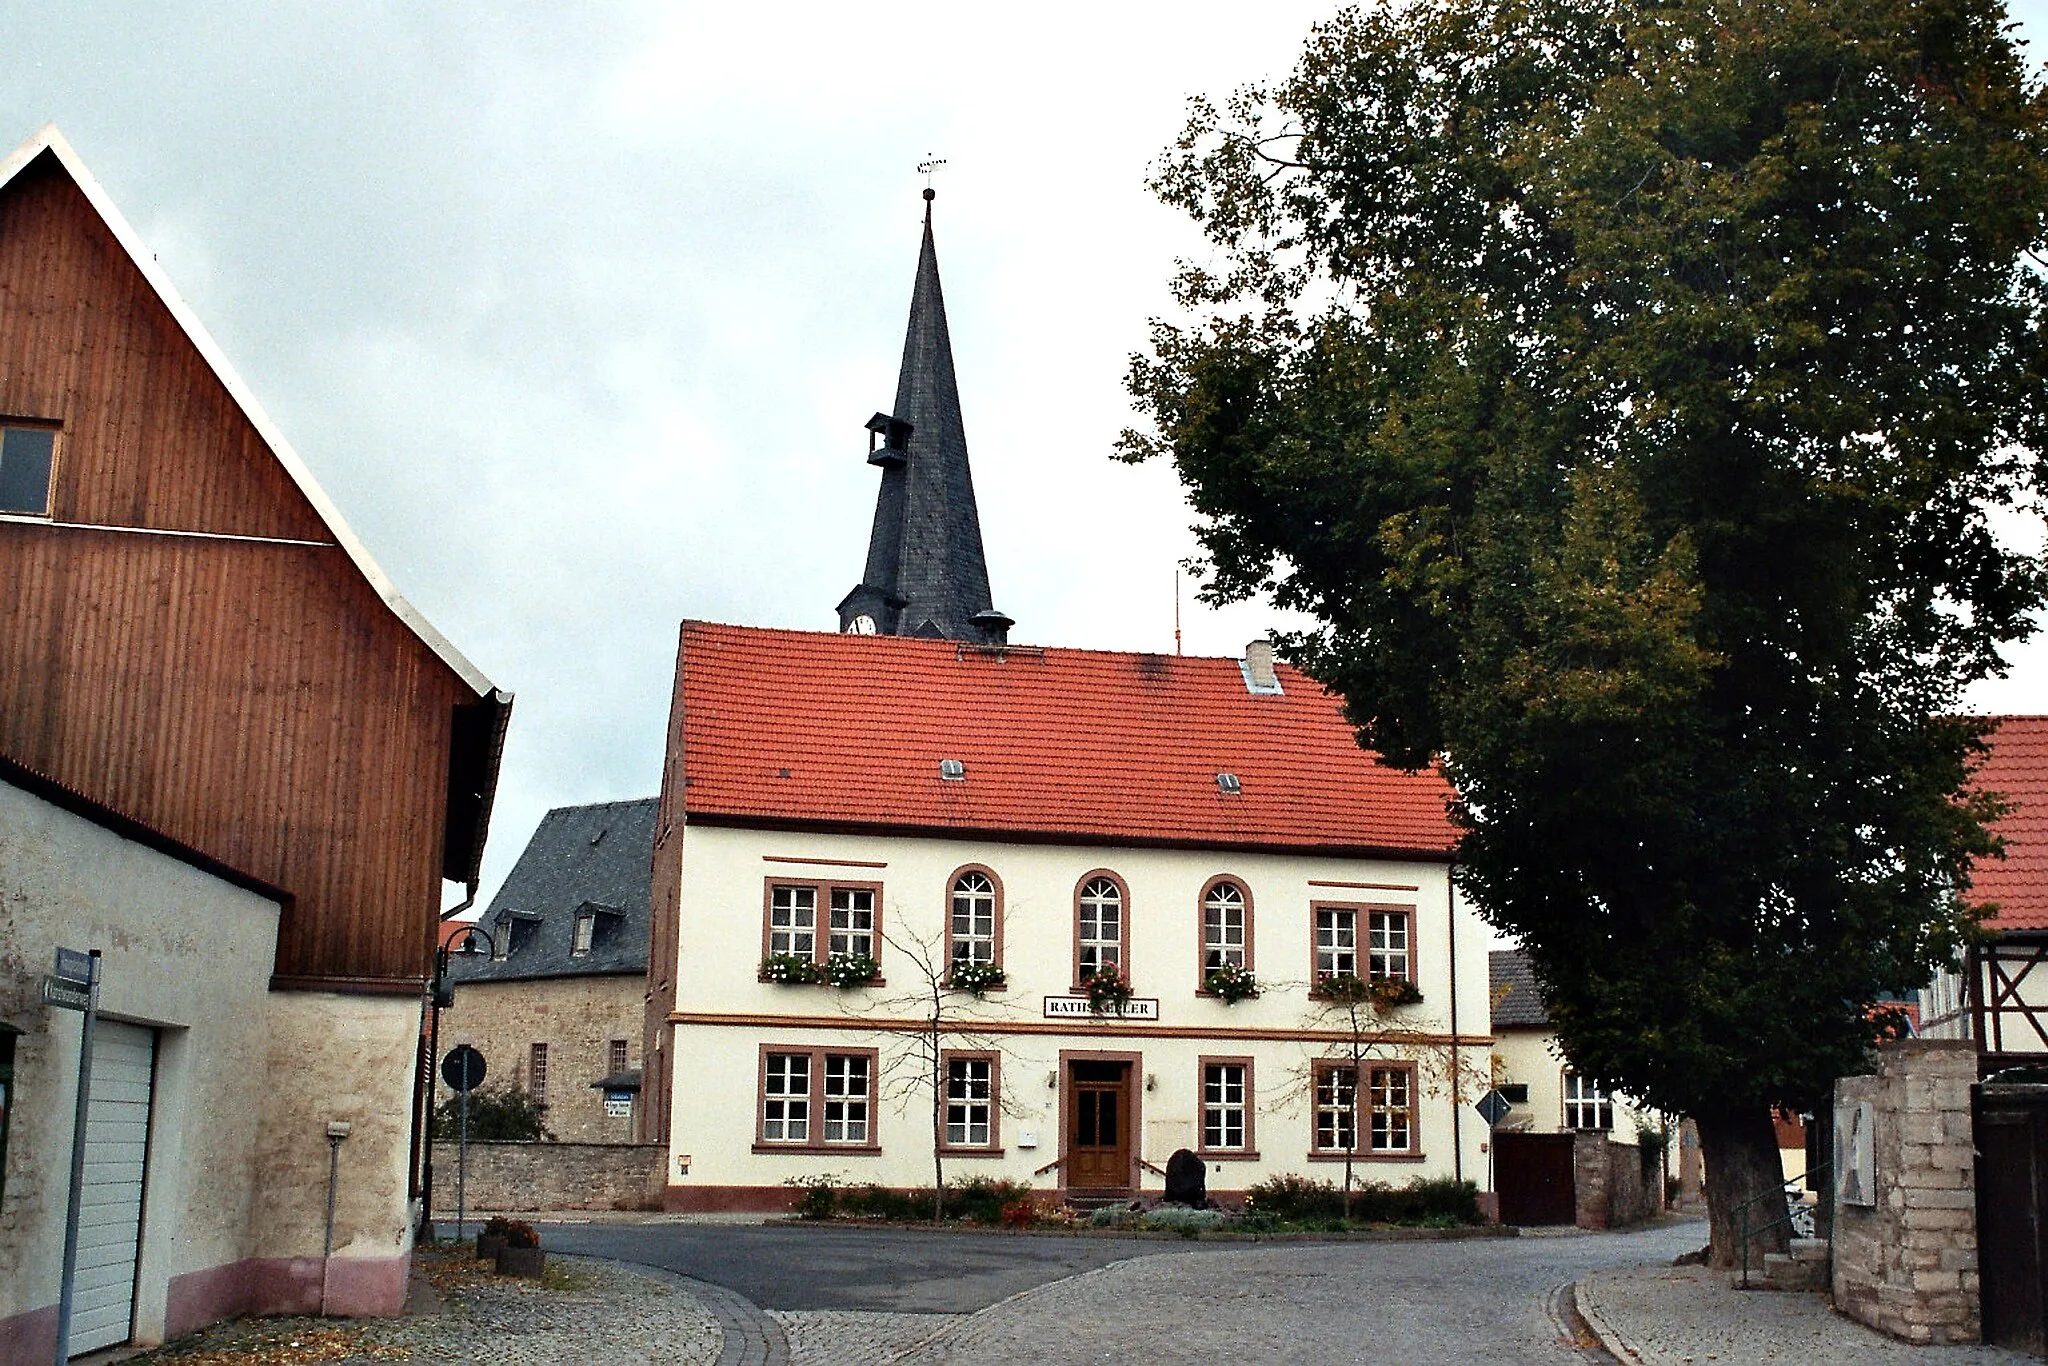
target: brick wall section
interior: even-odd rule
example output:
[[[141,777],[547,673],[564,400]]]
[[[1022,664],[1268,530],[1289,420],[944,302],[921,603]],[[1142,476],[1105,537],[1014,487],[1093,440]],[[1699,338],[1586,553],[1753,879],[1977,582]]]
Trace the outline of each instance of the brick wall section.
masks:
[[[1576,1135],[1573,1151],[1576,1206],[1575,1224],[1582,1229],[1603,1229],[1623,1227],[1643,1222],[1661,1209],[1661,1192],[1652,1191],[1656,1181],[1645,1182],[1639,1145],[1617,1143],[1597,1132],[1581,1132]]]
[[[453,1007],[441,1013],[439,1046],[443,1053],[464,1042],[480,1050],[487,1060],[487,1088],[509,1079],[525,1086],[531,1043],[549,1044],[547,1104],[544,1120],[546,1131],[564,1142],[611,1144],[630,1143],[635,1137],[632,1118],[605,1115],[602,1095],[590,1085],[608,1074],[609,1041],[627,1040],[628,1067],[641,1066],[645,977],[620,975],[459,984]],[[437,1079],[437,1104],[454,1094]]]
[[[1974,1179],[1974,1144],[1971,1093],[1978,1066],[1973,1042],[1917,1039],[1881,1045],[1877,1075],[1838,1079],[1835,1092],[1837,1132],[1845,1131],[1844,1109],[1868,1100],[1873,1110],[1876,1206],[1837,1205],[1833,1233],[1833,1290],[1836,1307],[1849,1316],[1907,1342],[1926,1344],[1976,1343],[1981,1336]]]
[[[465,1203],[470,1211],[536,1212],[566,1210],[632,1210],[661,1208],[664,1189],[666,1150],[660,1145],[561,1143],[492,1143],[469,1145]],[[456,1207],[458,1145],[436,1143],[433,1150],[436,1219],[453,1219]]]

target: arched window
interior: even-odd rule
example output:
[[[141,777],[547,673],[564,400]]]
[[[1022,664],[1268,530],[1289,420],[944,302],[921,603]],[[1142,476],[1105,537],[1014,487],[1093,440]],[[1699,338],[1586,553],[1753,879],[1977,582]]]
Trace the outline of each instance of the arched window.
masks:
[[[1085,877],[1077,890],[1076,951],[1076,981],[1081,982],[1105,968],[1127,974],[1125,949],[1126,945],[1125,889],[1112,874],[1098,872]]]
[[[1243,885],[1231,878],[1216,878],[1204,890],[1201,909],[1201,971],[1203,976],[1223,966],[1250,968],[1250,899]]]
[[[956,872],[951,881],[949,892],[949,962],[953,964],[1001,964],[999,932],[1001,891],[1000,884],[989,869],[969,866]]]

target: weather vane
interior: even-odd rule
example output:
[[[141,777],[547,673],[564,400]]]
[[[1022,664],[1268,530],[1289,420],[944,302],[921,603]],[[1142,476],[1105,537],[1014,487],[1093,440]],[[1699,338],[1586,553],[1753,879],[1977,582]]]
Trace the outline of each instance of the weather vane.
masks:
[[[930,190],[933,173],[947,165],[946,159],[929,156],[917,164],[917,171],[924,176],[926,189]]]

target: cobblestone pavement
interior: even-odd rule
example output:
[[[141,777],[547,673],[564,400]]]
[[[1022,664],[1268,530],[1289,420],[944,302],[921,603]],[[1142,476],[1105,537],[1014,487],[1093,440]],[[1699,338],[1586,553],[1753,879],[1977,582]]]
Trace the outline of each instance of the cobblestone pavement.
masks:
[[[1648,1267],[1593,1272],[1577,1285],[1578,1307],[1609,1349],[1623,1362],[1660,1366],[1709,1362],[1797,1362],[1804,1366],[1833,1366],[1837,1363],[1938,1363],[1948,1366],[2027,1362],[2033,1359],[1995,1347],[1914,1347],[1895,1341],[1831,1311],[1820,1294],[1739,1290],[1730,1287],[1726,1274],[1699,1267]]]
[[[769,1316],[784,1329],[792,1363],[802,1366],[883,1366],[901,1360],[925,1343],[962,1322],[964,1316],[830,1311],[772,1311]]]

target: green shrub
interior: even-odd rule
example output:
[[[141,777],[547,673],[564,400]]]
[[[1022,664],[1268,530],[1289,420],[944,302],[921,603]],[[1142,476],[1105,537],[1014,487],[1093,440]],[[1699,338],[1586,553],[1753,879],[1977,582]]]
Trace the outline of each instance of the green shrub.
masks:
[[[1246,1211],[1287,1223],[1341,1217],[1342,1197],[1333,1183],[1292,1174],[1280,1174],[1251,1187],[1246,1198]]]
[[[472,1141],[537,1141],[547,1137],[542,1123],[543,1107],[521,1086],[507,1080],[498,1084],[479,1087],[470,1092],[468,1108],[468,1138]],[[461,1100],[459,1095],[444,1100],[435,1109],[432,1127],[433,1142],[456,1143],[461,1137]]]
[[[1031,1188],[1027,1185],[1013,1181],[976,1177],[960,1183],[948,1182],[944,1206],[945,1217],[969,1222],[993,1224],[1001,1222],[1003,1208],[1030,1198]]]
[[[793,1209],[801,1220],[827,1220],[836,1216],[840,1202],[840,1196],[834,1176],[826,1174],[786,1177],[784,1184],[797,1189],[798,1193]]]
[[[1177,1208],[1168,1207],[1151,1211],[1138,1218],[1137,1227],[1144,1230],[1176,1232],[1186,1237],[1196,1237],[1205,1230],[1212,1230],[1230,1221],[1222,1211],[1207,1209]]]

